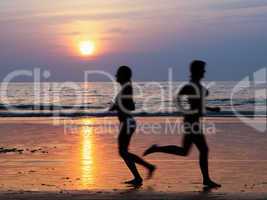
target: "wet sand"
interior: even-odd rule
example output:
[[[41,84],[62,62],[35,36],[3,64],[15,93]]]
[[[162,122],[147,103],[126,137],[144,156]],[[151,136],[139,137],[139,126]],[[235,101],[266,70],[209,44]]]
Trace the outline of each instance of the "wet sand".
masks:
[[[158,169],[153,179],[145,182],[143,186],[137,191],[130,191],[122,182],[131,178],[128,170],[118,156],[116,140],[117,132],[117,120],[113,118],[99,118],[61,119],[56,122],[47,118],[39,118],[13,119],[6,118],[0,120],[0,137],[2,152],[0,150],[0,199],[106,199],[246,199],[266,199],[267,183],[267,145],[266,133],[259,132],[245,125],[235,118],[211,118],[207,119],[209,129],[213,123],[216,128],[216,133],[208,134],[207,138],[210,145],[210,169],[212,177],[224,186],[220,189],[203,193],[202,183],[198,164],[198,155],[195,147],[189,157],[185,158],[161,154],[151,155],[145,159],[157,165]],[[157,118],[137,118],[139,127],[132,141],[131,150],[139,155],[149,146],[155,143],[163,145],[170,144],[181,145],[181,135],[180,130],[165,127],[178,123],[177,118],[159,117]],[[145,177],[147,173],[140,167],[141,174]],[[259,119],[256,123],[263,124],[265,119]],[[160,126],[151,130],[151,124]]]

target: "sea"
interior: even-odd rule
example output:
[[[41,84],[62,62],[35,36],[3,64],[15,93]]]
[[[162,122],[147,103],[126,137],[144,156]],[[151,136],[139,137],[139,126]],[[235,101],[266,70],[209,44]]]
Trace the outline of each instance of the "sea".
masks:
[[[115,114],[108,112],[108,109],[120,89],[119,84],[108,82],[89,82],[85,83],[73,82],[46,82],[44,83],[2,83],[0,90],[1,95],[0,102],[0,116],[3,117],[39,117],[54,116],[111,116]],[[242,115],[261,115],[266,116],[267,83],[261,84],[250,82],[229,82],[209,81],[202,84],[208,88],[210,94],[207,99],[207,105],[212,106],[221,106],[222,112],[217,114],[207,113],[207,115],[225,116]],[[135,115],[144,116],[170,116],[179,115],[175,101],[178,92],[186,82],[134,82],[134,98],[136,105]]]

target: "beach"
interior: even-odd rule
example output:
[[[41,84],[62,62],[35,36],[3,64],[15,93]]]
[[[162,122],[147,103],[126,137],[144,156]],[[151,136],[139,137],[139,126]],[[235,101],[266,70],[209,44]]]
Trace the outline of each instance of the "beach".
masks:
[[[44,198],[61,199],[68,197],[68,199],[123,199],[136,199],[139,194],[141,199],[160,199],[164,196],[168,199],[203,199],[203,194],[210,195],[210,199],[232,199],[235,195],[237,199],[267,197],[264,193],[267,189],[267,175],[263,172],[267,171],[267,150],[265,133],[260,132],[240,122],[238,118],[215,117],[206,118],[204,122],[210,149],[210,169],[212,178],[220,183],[224,187],[208,192],[203,190],[201,176],[198,164],[198,155],[195,147],[187,158],[162,154],[155,154],[145,158],[159,167],[152,180],[145,181],[142,187],[134,191],[133,195],[125,194],[130,189],[122,182],[131,179],[131,175],[123,162],[118,155],[117,144],[117,132],[118,120],[113,117],[101,118],[1,118],[0,122],[1,156],[0,186],[1,194],[1,199],[40,199]],[[180,128],[181,119],[173,117],[137,117],[138,127],[131,144],[131,150],[141,156],[146,148],[153,144],[165,145],[169,144],[180,145],[182,136]],[[257,123],[264,123],[267,118],[258,118]],[[141,172],[145,179],[146,171],[140,168]]]

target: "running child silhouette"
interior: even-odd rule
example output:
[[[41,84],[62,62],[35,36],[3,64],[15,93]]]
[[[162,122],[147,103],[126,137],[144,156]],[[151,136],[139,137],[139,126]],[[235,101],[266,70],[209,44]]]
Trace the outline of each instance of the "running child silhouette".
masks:
[[[157,152],[172,154],[182,156],[187,156],[193,144],[195,144],[199,151],[199,162],[203,178],[203,185],[211,188],[218,187],[222,186],[211,180],[209,175],[208,160],[208,154],[209,150],[204,133],[203,133],[201,120],[205,110],[219,112],[220,108],[216,107],[214,108],[206,107],[205,103],[205,99],[209,94],[208,90],[201,85],[201,81],[204,77],[206,63],[200,60],[192,61],[190,68],[191,76],[189,83],[184,86],[180,91],[177,98],[177,104],[179,108],[182,112],[184,116],[184,130],[183,143],[182,147],[174,146],[163,146],[153,145],[144,152],[144,156],[154,153],[159,153]]]
[[[151,178],[155,170],[155,166],[145,161],[141,158],[134,154],[129,152],[128,150],[131,138],[136,129],[136,122],[131,113],[135,108],[135,104],[133,100],[133,91],[131,79],[132,77],[132,73],[131,69],[127,66],[121,66],[118,70],[116,75],[117,81],[121,86],[121,90],[115,99],[115,103],[111,106],[110,111],[117,111],[118,118],[120,122],[120,128],[118,140],[119,149],[119,153],[122,158],[130,170],[134,177],[134,179],[124,183],[136,186],[142,186],[143,180],[136,167],[136,164],[140,164],[148,170],[148,178]]]

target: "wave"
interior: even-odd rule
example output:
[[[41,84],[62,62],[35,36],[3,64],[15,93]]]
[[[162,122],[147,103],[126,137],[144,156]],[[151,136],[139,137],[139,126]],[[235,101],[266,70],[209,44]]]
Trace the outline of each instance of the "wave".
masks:
[[[0,112],[0,117],[115,117],[117,113],[111,112],[94,112],[96,113],[88,112]],[[213,113],[209,112],[204,116],[207,117],[243,117],[241,116],[248,117],[262,117],[266,118],[267,116],[266,112],[262,111],[263,112],[243,111],[238,112],[228,111],[223,111],[219,113]],[[153,113],[141,112],[135,112],[132,116],[139,117],[181,117],[184,115],[180,112],[157,112]]]
[[[65,117],[81,117],[85,116],[92,117],[103,117],[114,116],[117,114],[105,112],[109,106],[108,104],[100,104],[96,105],[88,102],[81,105],[69,105],[47,104],[0,104],[0,117]],[[225,111],[218,113],[207,113],[207,116],[218,117],[225,117],[230,116],[230,117],[238,115],[243,116],[266,116],[266,99],[240,99],[240,98],[232,100],[228,98],[216,98],[212,99],[208,99],[208,104],[214,106],[218,106],[222,107]],[[158,112],[158,106],[161,102],[160,101],[154,102],[152,100],[149,112],[141,112],[142,105],[141,101],[137,101],[136,103],[138,110],[133,114],[136,116],[148,117],[167,116],[182,116],[182,114],[178,112],[166,112],[169,110],[175,111],[175,107],[166,107],[166,111]],[[252,110],[256,104],[261,111],[256,111],[256,113]],[[229,111],[232,106],[239,112],[237,113]]]
[[[43,111],[47,110],[68,110],[73,109],[77,110],[88,109],[103,109],[106,107],[102,106],[93,106],[89,104],[81,105],[73,105],[75,106],[67,105],[61,105],[47,104],[49,105],[41,104],[40,105],[34,104],[22,104],[14,105],[0,104],[0,110],[39,110]]]
[[[232,99],[225,98],[221,99],[209,99],[207,102],[211,104],[215,104],[227,106],[234,106],[251,105],[266,105],[267,101],[267,99]]]
[[[7,110],[31,110],[35,111],[39,110],[43,111],[62,110],[68,110],[73,109],[78,110],[103,109],[107,108],[108,104],[107,104],[103,106],[95,105],[90,104],[92,103],[84,103],[86,104],[78,105],[67,105],[47,104],[0,104],[0,111]],[[223,98],[221,99],[209,99],[208,98],[207,103],[212,105],[225,106],[227,107],[232,106],[236,106],[255,105],[261,105],[266,106],[267,100],[267,99],[234,99],[232,100],[228,98]],[[154,105],[163,103],[159,100],[155,101],[151,102]],[[142,105],[142,103],[138,102],[135,103],[138,104]],[[164,102],[170,102],[168,101],[170,100],[166,101]]]

